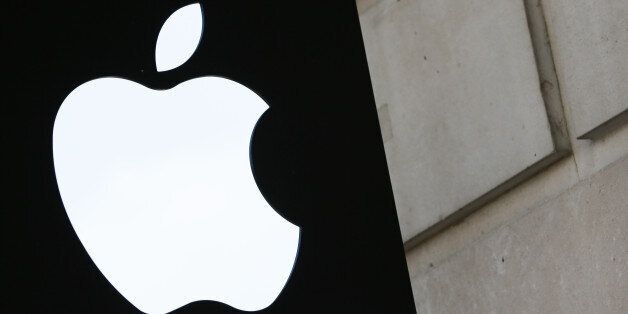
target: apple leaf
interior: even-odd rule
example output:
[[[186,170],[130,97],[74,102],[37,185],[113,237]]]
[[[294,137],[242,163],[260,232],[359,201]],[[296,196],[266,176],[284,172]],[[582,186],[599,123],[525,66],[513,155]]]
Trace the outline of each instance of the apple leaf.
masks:
[[[156,70],[160,72],[174,69],[186,62],[193,54],[197,48],[201,38],[203,27],[203,18],[200,4],[196,3],[181,8],[174,12],[166,21],[162,27],[158,36],[155,53]]]

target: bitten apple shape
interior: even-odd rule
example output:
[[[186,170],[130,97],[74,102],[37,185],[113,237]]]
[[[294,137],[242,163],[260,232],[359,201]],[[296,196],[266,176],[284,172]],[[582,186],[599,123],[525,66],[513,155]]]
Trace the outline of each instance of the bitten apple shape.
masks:
[[[109,77],[86,82],[70,93],[61,105],[55,121],[53,135],[53,154],[56,177],[63,203],[74,230],[99,270],[122,295],[141,311],[149,313],[165,313],[197,300],[219,301],[239,309],[250,311],[264,309],[276,299],[290,276],[298,250],[300,229],[278,215],[262,196],[252,174],[249,156],[251,135],[258,120],[268,107],[261,98],[245,86],[225,78],[205,77],[188,80],[169,90],[153,90],[131,81]],[[201,9],[197,4],[178,10]]]

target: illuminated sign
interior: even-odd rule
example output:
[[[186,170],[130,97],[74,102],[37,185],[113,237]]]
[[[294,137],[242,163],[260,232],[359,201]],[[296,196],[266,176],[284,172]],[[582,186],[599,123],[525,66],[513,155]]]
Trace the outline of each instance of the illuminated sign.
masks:
[[[140,0],[136,1],[69,4],[50,1],[10,3],[2,12],[10,12],[2,23],[9,57],[3,119],[3,146],[10,161],[4,176],[12,183],[4,198],[2,224],[4,238],[2,291],[7,291],[0,309],[1,313],[390,313],[414,313],[415,310],[355,4],[352,0],[307,4],[297,1],[209,1],[191,2]]]
[[[197,300],[220,301],[239,309],[250,311],[263,309],[272,303],[280,293],[291,273],[298,248],[299,228],[282,218],[268,205],[256,185],[249,160],[250,139],[258,119],[269,106],[249,88],[224,78],[204,77],[186,81],[169,90],[156,91],[126,79],[110,77],[92,80],[76,88],[63,102],[56,117],[53,134],[53,144],[55,171],[64,206],[74,229],[95,264],[112,285],[136,307],[147,313],[165,313]],[[187,34],[201,34],[202,24],[200,5],[192,4],[179,10],[167,21],[159,36],[156,55],[157,69],[171,69],[183,63],[193,52],[200,37]]]

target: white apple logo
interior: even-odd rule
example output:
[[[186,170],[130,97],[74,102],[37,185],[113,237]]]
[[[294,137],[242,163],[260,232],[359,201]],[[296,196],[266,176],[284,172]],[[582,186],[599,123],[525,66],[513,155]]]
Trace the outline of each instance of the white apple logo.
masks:
[[[134,82],[119,78],[108,77],[89,81],[76,88],[63,102],[56,117],[53,134],[53,157],[58,186],[66,212],[77,235],[98,268],[116,289],[137,308],[146,313],[165,313],[197,300],[219,301],[245,311],[262,310],[277,298],[291,274],[298,250],[300,229],[277,214],[266,202],[255,183],[250,164],[249,145],[255,123],[268,107],[260,97],[244,86],[225,78],[203,77],[187,81],[169,90],[152,90]],[[156,61],[158,71],[170,70],[185,62],[195,51],[202,33],[202,13],[199,3],[178,9],[164,24],[157,40]]]

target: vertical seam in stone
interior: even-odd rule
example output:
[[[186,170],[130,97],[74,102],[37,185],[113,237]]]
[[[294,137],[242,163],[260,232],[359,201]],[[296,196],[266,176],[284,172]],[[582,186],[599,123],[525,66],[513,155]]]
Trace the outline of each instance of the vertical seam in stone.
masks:
[[[540,0],[524,0],[524,6],[536,64],[539,78],[540,89],[545,105],[555,149],[560,152],[571,152],[572,145],[564,114],[565,110],[555,65],[545,18],[542,5]]]

